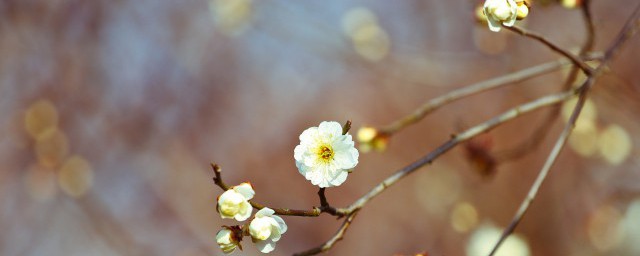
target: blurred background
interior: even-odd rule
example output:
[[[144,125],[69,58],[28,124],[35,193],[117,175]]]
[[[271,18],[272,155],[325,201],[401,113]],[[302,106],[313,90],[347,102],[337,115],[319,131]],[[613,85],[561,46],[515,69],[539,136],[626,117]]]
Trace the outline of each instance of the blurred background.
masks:
[[[232,186],[250,180],[256,191],[256,200],[269,206],[305,209],[318,205],[317,190],[297,172],[292,154],[300,132],[325,120],[353,120],[353,135],[362,125],[382,126],[402,117],[427,100],[456,88],[560,58],[545,47],[507,31],[493,33],[474,19],[478,1],[342,1],[214,0],[156,1],[0,0],[0,245],[0,255],[222,255],[214,239],[221,225],[236,225],[234,221],[221,219],[215,209],[216,198],[223,192],[213,184],[209,162],[221,164],[225,181]],[[502,255],[640,255],[640,228],[639,89],[640,37],[630,40],[595,87],[585,115],[515,235],[503,248]],[[540,145],[521,158],[501,162],[489,173],[478,171],[463,144],[375,198],[360,212],[343,241],[325,255],[410,255],[425,251],[432,255],[482,255],[509,222],[537,174],[564,122],[559,118]],[[394,136],[384,152],[360,153],[360,163],[344,185],[327,190],[328,199],[334,206],[346,206],[390,174],[430,151],[454,134],[519,104],[561,89],[567,69],[453,103]],[[527,20],[518,23],[540,33],[568,49],[578,50],[586,35],[580,11],[556,5],[534,5]],[[320,218],[284,217],[289,227],[273,254],[287,255],[319,245],[331,236],[342,222],[324,214]],[[529,138],[549,109],[520,118],[480,137],[478,143],[489,155],[510,149]],[[606,48],[637,4],[636,0],[592,1],[598,50]],[[261,255],[247,238],[239,255]]]

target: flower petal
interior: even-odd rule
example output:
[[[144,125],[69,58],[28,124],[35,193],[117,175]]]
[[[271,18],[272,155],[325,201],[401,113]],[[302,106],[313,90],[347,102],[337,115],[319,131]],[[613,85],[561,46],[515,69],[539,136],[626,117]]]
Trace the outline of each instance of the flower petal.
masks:
[[[287,231],[288,228],[286,224],[282,218],[278,216],[273,216],[274,220],[278,223],[279,227],[280,233],[283,234]]]
[[[306,148],[302,145],[299,145],[294,148],[294,156],[295,160],[299,162],[303,162],[304,160],[304,156]]]
[[[256,219],[257,218],[264,217],[268,217],[272,216],[275,212],[273,209],[266,207],[265,207],[261,209],[255,214]]]
[[[354,154],[349,150],[345,151],[341,151],[337,152],[336,153],[334,157],[334,163],[337,168],[344,169],[350,169],[356,166],[358,162],[357,160],[357,156],[356,154],[356,159],[353,158]]]
[[[251,216],[252,210],[253,209],[250,203],[246,201],[241,204],[239,212],[233,217],[238,221],[243,221],[247,219]]]
[[[346,171],[341,171],[329,182],[334,186],[338,186],[345,182],[347,178],[348,174],[348,172]]]
[[[330,135],[337,136],[342,135],[342,127],[338,122],[332,121],[328,122],[326,121],[322,121],[318,127],[319,133],[324,136]]]
[[[499,22],[497,20],[488,17],[487,19],[490,30],[494,32],[499,32],[501,30],[501,26]]]
[[[316,127],[311,127],[303,131],[299,137],[300,140],[303,145],[309,142],[310,142],[314,141],[318,134],[318,128]]]
[[[233,191],[234,190],[243,196],[248,200],[252,199],[255,194],[255,192],[252,187],[250,183],[244,182],[246,183],[240,183],[242,184],[233,187]]]
[[[268,253],[274,250],[275,248],[275,242],[274,242],[270,240],[259,240],[255,242],[257,248],[263,253]]]

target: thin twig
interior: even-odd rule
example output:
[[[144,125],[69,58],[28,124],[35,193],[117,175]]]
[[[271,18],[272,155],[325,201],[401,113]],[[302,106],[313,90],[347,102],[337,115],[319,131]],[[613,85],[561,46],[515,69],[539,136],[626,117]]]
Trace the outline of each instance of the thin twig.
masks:
[[[577,66],[587,74],[593,74],[593,69],[589,66],[577,56],[564,49],[553,43],[547,39],[543,36],[538,34],[516,26],[509,27],[507,26],[502,26],[505,28],[521,35],[527,37],[534,39],[542,43],[547,46],[554,51],[568,58],[573,64]]]
[[[274,210],[277,215],[297,216],[306,217],[316,217],[325,212],[331,214],[331,215],[342,216],[341,214],[338,214],[334,208],[328,206],[320,208],[316,207],[310,210],[297,210],[285,208],[270,208]],[[225,191],[232,188],[223,182],[221,175],[221,168],[216,163],[210,163],[215,175],[213,179],[214,183],[218,186]],[[249,201],[253,208],[258,209],[258,210],[264,208],[265,206],[252,200]],[[324,208],[324,211],[321,209]]]
[[[342,240],[347,230],[350,226],[353,220],[356,216],[358,212],[357,211],[348,215],[348,216],[335,234],[328,240],[324,243],[316,247],[310,249],[306,251],[294,254],[294,256],[303,256],[314,255],[319,253],[324,252],[332,248],[338,241]]]
[[[580,96],[577,104],[576,105],[570,118],[555,144],[534,183],[523,201],[509,226],[504,230],[500,238],[488,256],[491,256],[495,254],[503,242],[515,229],[528,209],[530,205],[535,198],[539,189],[546,178],[551,168],[555,162],[558,156],[565,144],[567,139],[569,136],[577,118],[578,117],[586,99],[586,90],[581,90]],[[595,81],[591,76],[581,87],[586,88]]]
[[[487,132],[501,124],[527,113],[541,108],[547,106],[559,103],[569,98],[575,94],[574,90],[566,92],[548,95],[518,106],[511,109],[487,121],[468,129],[457,135],[453,135],[451,139],[441,145],[433,151],[398,171],[384,180],[368,192],[346,208],[337,208],[337,213],[347,217],[347,219],[335,235],[328,241],[320,246],[295,255],[313,255],[328,250],[338,241],[343,237],[350,222],[355,218],[355,214],[366,204],[373,198],[406,176],[423,166],[428,164],[457,145],[478,135]]]
[[[322,212],[332,215],[340,217],[345,215],[337,212],[336,208],[329,205],[324,193],[325,188],[321,188],[318,194],[320,199],[321,205],[320,207],[315,207],[310,210],[299,210],[284,208],[271,208],[278,215],[296,216],[307,217],[315,217],[319,216]],[[215,163],[210,163],[215,175],[213,178],[214,183],[218,186],[225,191],[233,188],[229,186],[223,181],[221,173],[221,169],[219,165]],[[352,124],[351,120],[347,120],[342,128],[342,134],[346,135],[350,129]],[[252,200],[248,200],[252,207],[259,210],[265,207],[265,206]]]
[[[390,135],[408,126],[418,122],[428,114],[449,103],[486,91],[500,87],[524,81],[531,78],[551,72],[556,70],[563,66],[571,64],[570,60],[563,59],[542,64],[528,68],[512,73],[469,85],[432,99],[422,105],[410,114],[380,129],[379,132]],[[586,59],[591,59],[594,57],[590,56]]]
[[[638,5],[634,12],[626,22],[620,33],[619,33],[611,47],[609,47],[602,62],[598,67],[579,88],[579,98],[570,118],[565,126],[563,131],[558,138],[554,146],[540,172],[510,223],[503,232],[500,238],[494,246],[489,256],[494,255],[509,235],[512,234],[528,210],[532,202],[536,197],[539,190],[548,175],[551,168],[555,162],[574,126],[576,121],[580,114],[588,93],[598,77],[603,73],[605,68],[611,60],[620,49],[622,45],[630,39],[637,31],[640,26],[640,5]]]
[[[559,103],[574,95],[574,91],[569,91],[545,96],[513,108],[487,121],[468,129],[457,135],[453,135],[451,139],[441,145],[433,151],[398,171],[384,180],[362,197],[346,208],[341,208],[337,209],[339,213],[349,214],[363,207],[368,201],[407,175],[413,172],[423,166],[429,164],[435,159],[460,143],[470,139],[482,133],[489,131],[497,126],[531,111],[539,109],[543,107]]]
[[[503,153],[497,153],[497,162],[501,162],[515,160],[538,148],[548,135],[553,123],[559,115],[560,111],[560,106],[554,106],[534,131],[534,133],[513,149],[507,150]],[[592,51],[595,41],[595,29],[590,8],[590,0],[586,0],[582,3],[581,8],[583,18],[587,32],[587,37],[579,53],[580,56],[584,55],[588,52]],[[570,70],[562,90],[568,90],[577,81],[579,69],[577,66],[573,65]]]

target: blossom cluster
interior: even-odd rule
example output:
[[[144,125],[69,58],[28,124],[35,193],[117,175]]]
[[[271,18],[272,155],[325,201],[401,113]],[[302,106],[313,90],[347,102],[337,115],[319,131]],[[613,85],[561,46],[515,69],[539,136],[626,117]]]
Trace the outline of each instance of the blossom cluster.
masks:
[[[324,188],[340,185],[345,182],[348,175],[358,162],[359,152],[355,147],[352,137],[336,122],[322,122],[319,126],[306,129],[299,137],[301,142],[294,150],[295,162],[299,172],[314,185]],[[267,207],[261,209],[250,219],[253,209],[250,200],[256,195],[251,183],[245,182],[227,189],[217,200],[217,209],[222,219],[234,219],[239,222],[249,220],[249,225],[223,226],[216,236],[216,241],[222,251],[226,254],[233,253],[237,247],[242,250],[241,243],[243,236],[250,236],[252,241],[261,252],[268,253],[275,249],[276,243],[287,230],[287,225],[281,217],[274,215],[276,211]]]
[[[287,230],[287,226],[282,218],[274,215],[275,211],[266,207],[258,211],[248,225],[240,226],[225,226],[216,234],[216,241],[222,251],[226,254],[232,253],[237,248],[242,249],[240,242],[245,235],[251,236],[253,242],[262,253],[269,253],[275,249],[275,244]],[[245,221],[250,217],[253,209],[249,201],[256,194],[250,183],[246,182],[233,187],[224,192],[218,199],[217,209],[220,214],[221,218],[234,219],[238,221]]]

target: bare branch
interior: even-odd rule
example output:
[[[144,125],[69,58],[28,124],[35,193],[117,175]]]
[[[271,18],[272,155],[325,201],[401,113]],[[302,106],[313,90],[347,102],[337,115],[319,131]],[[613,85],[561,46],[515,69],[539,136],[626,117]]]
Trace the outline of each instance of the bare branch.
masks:
[[[550,170],[566,142],[580,114],[590,88],[592,87],[598,77],[602,74],[604,69],[608,64],[619,49],[630,38],[635,34],[640,26],[640,5],[638,5],[634,12],[626,22],[623,28],[614,41],[613,45],[609,47],[602,62],[598,67],[579,88],[579,98],[570,118],[565,126],[564,130],[559,136],[555,144],[539,174],[509,225],[503,232],[500,238],[494,246],[489,256],[494,255],[507,237],[513,232],[528,210],[532,202],[536,197],[540,187],[547,177]]]
[[[331,239],[319,246],[295,255],[312,255],[320,253],[330,249],[337,241],[341,240],[351,222],[362,207],[373,198],[401,179],[423,166],[428,164],[460,143],[470,139],[478,135],[488,131],[508,121],[527,113],[543,107],[559,103],[571,97],[576,92],[572,90],[566,92],[549,95],[515,107],[485,122],[471,128],[457,135],[453,135],[452,138],[428,154],[398,171],[384,180],[371,190],[348,207],[336,209],[336,214],[346,216],[347,218],[336,234]],[[323,194],[323,190],[319,190],[319,195]]]
[[[498,162],[515,160],[538,148],[549,133],[549,131],[560,112],[560,106],[554,106],[543,121],[538,126],[534,131],[534,133],[513,149],[507,150],[503,154],[498,153]],[[587,32],[587,37],[579,53],[580,56],[584,55],[590,51],[592,51],[595,41],[595,29],[590,9],[591,0],[585,0],[581,6],[583,17]],[[567,90],[571,88],[578,77],[579,68],[574,65],[571,69],[563,87],[563,90]]]
[[[423,166],[429,164],[438,157],[451,149],[460,143],[492,129],[501,124],[520,116],[524,114],[543,107],[559,103],[574,95],[574,91],[567,91],[542,97],[532,101],[513,108],[485,122],[471,128],[457,135],[453,135],[451,139],[444,143],[433,151],[398,171],[384,180],[366,194],[352,204],[347,208],[341,209],[337,209],[339,213],[347,215],[362,208],[367,202],[407,175],[413,172]]]
[[[443,95],[432,99],[425,103],[410,114],[380,129],[380,132],[385,134],[390,135],[408,126],[416,123],[422,119],[428,114],[447,104],[482,92],[523,81],[541,75],[554,71],[564,66],[571,64],[571,62],[565,59],[561,59],[556,61],[545,63],[491,79],[466,86]],[[594,57],[590,55],[588,59]]]
[[[310,210],[297,210],[285,208],[273,208],[269,207],[274,210],[277,215],[299,216],[304,217],[315,217],[319,216],[322,212],[326,212],[333,215],[342,216],[336,212],[335,208],[329,207],[325,207],[324,211],[320,208],[315,207]],[[223,182],[221,175],[221,170],[220,166],[212,162],[211,165],[215,175],[213,179],[214,183],[218,186],[225,191],[231,189],[228,185]],[[260,210],[266,206],[251,200],[249,201],[253,208]]]
[[[531,32],[517,26],[510,27],[504,26],[503,27],[509,30],[519,34],[536,40],[542,43],[547,46],[552,50],[568,58],[573,64],[577,66],[587,74],[591,74],[594,70],[589,66],[577,56],[564,49],[553,43],[547,39],[543,36],[533,32]]]
[[[586,94],[587,90],[582,90],[578,102],[575,107],[571,116],[563,131],[560,135],[543,166],[539,174],[519,208],[512,221],[509,225],[503,232],[500,238],[489,255],[490,256],[494,255],[504,241],[515,229],[528,209],[530,205],[535,198],[539,189],[546,178],[551,168],[555,162],[573,128],[583,106],[586,98]],[[580,88],[587,88],[595,81],[590,77]]]

